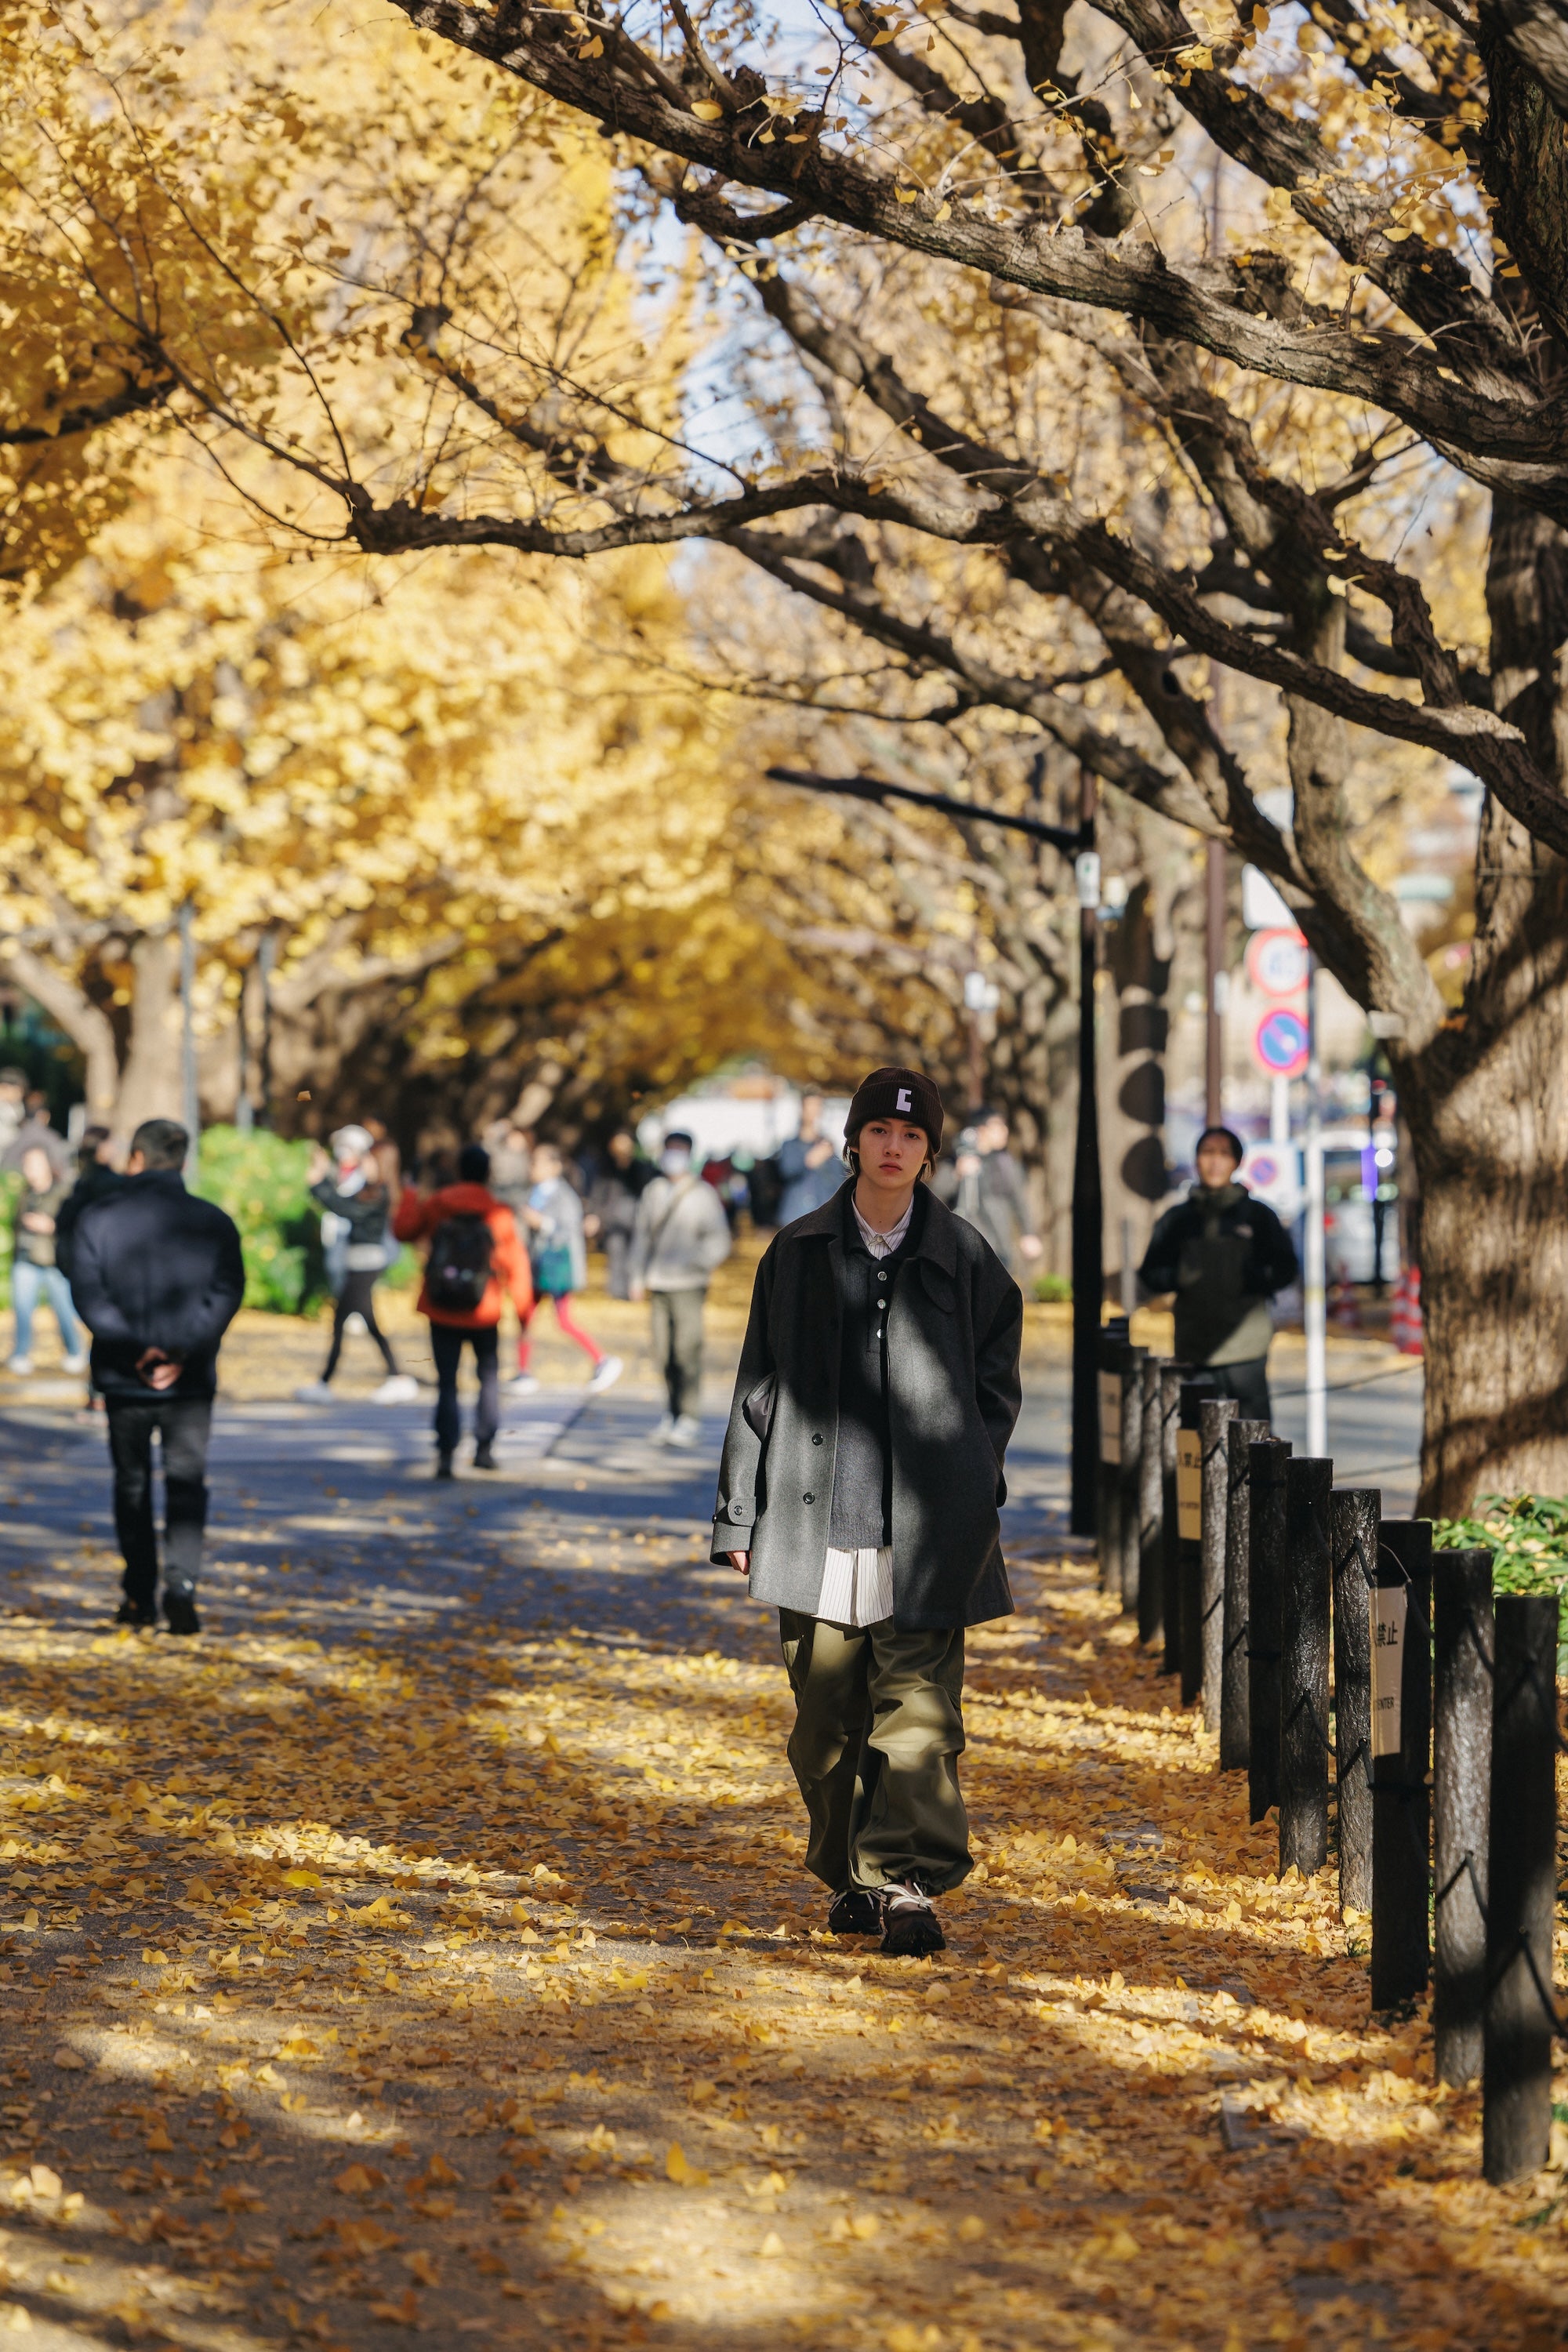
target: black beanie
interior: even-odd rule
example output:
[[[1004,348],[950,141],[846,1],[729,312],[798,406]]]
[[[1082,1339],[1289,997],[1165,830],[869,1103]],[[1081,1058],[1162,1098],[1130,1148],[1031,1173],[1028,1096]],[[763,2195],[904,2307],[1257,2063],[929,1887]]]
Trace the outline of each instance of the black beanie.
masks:
[[[921,1072],[901,1067],[883,1067],[868,1075],[857,1089],[845,1124],[846,1143],[853,1144],[864,1124],[872,1119],[901,1119],[923,1128],[930,1140],[932,1160],[940,1154],[944,1120],[942,1105],[935,1083]]]

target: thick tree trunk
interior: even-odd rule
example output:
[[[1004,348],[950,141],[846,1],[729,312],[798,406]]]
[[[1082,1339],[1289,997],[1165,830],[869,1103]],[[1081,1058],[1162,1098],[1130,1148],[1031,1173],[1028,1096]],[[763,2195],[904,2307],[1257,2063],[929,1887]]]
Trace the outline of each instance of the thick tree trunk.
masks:
[[[126,1141],[141,1123],[152,1118],[181,1118],[183,1105],[178,937],[173,929],[160,935],[143,935],[132,943],[130,952],[133,981],[129,1047],[122,1070],[114,1121],[116,1138]]]
[[[1455,1515],[1479,1492],[1568,1494],[1568,869],[1489,799],[1483,815],[1477,861],[1477,924],[1472,969],[1464,1005],[1409,1069],[1397,1069],[1420,1179],[1422,1300],[1426,1324],[1426,1399],[1419,1511]],[[1499,498],[1495,504],[1489,588],[1496,708],[1524,730],[1537,761],[1560,778],[1568,773],[1568,533]]]
[[[119,1085],[119,1068],[112,1025],[102,1010],[92,1003],[77,983],[42,956],[30,950],[15,945],[5,958],[11,974],[82,1053],[85,1066],[85,1090],[89,1120],[107,1124],[112,1119]]]

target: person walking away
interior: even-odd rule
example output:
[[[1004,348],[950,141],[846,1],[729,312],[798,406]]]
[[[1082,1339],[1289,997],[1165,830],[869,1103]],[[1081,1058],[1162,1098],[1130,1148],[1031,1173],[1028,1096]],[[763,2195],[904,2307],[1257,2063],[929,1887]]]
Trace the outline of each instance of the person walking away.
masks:
[[[665,1137],[659,1171],[638,1202],[629,1264],[632,1298],[649,1298],[654,1357],[667,1384],[668,1408],[655,1433],[656,1442],[688,1451],[699,1444],[705,1303],[712,1272],[729,1256],[732,1244],[728,1221],[716,1193],[701,1181],[692,1168],[693,1138],[678,1129]]]
[[[21,1378],[33,1372],[32,1338],[34,1318],[41,1298],[50,1305],[58,1328],[66,1371],[74,1373],[86,1370],[87,1359],[72,1308],[68,1283],[57,1263],[57,1225],[70,1188],[42,1148],[35,1145],[25,1152],[22,1162],[23,1182],[15,1204],[11,1276],[15,1333],[8,1370]]]
[[[883,1067],[861,1081],[846,1126],[850,1180],[829,1203],[778,1234],[759,1265],[719,1477],[711,1558],[748,1576],[752,1598],[775,1606],[797,1716],[787,1750],[808,1815],[807,1867],[831,1892],[826,1925],[834,1934],[880,1935],[884,1953],[914,1958],[943,1948],[933,1898],[959,1885],[973,1866],[957,1763],[965,1745],[962,1708],[965,1629],[1012,1612],[1000,1536],[1005,1457],[1020,1407],[1021,1292],[987,1242],[924,1185],[941,1150],[944,1113],[935,1084],[917,1070]]]
[[[843,1180],[843,1168],[831,1141],[821,1133],[823,1097],[812,1092],[802,1097],[798,1135],[783,1142],[775,1157],[784,1187],[778,1208],[778,1221],[782,1227],[818,1209],[837,1193]]]
[[[586,1254],[583,1202],[566,1175],[562,1154],[554,1145],[540,1142],[532,1151],[533,1181],[524,1211],[533,1289],[533,1312],[543,1298],[552,1300],[559,1329],[590,1356],[589,1392],[598,1393],[613,1386],[625,1370],[623,1360],[606,1352],[574,1318],[573,1293],[586,1286]],[[540,1385],[530,1370],[531,1345],[528,1319],[524,1319],[518,1341],[519,1386],[526,1394]]]
[[[155,1625],[159,1566],[153,1494],[153,1439],[160,1442],[165,1493],[163,1610],[171,1634],[191,1635],[201,1630],[196,1603],[207,1503],[205,1469],[220,1342],[243,1300],[246,1276],[237,1227],[217,1205],[187,1192],[182,1172],[190,1145],[186,1129],[171,1119],[152,1119],[134,1130],[123,1181],[83,1209],[73,1229],[71,1288],[76,1308],[92,1333],[91,1379],[106,1399],[117,1532],[124,1560],[123,1599],[115,1622],[139,1626]]]
[[[122,1179],[113,1163],[113,1145],[110,1129],[96,1123],[84,1129],[78,1147],[76,1180],[57,1214],[55,1238],[55,1263],[68,1286],[71,1276],[75,1225],[85,1208],[117,1187]],[[89,1370],[85,1410],[89,1417],[104,1412],[104,1402],[92,1382]]]
[[[635,1138],[623,1129],[609,1138],[605,1160],[589,1190],[586,1237],[599,1241],[606,1258],[606,1288],[611,1297],[624,1299],[630,1297],[629,1264],[637,1203],[655,1172],[649,1164],[637,1156]]]
[[[427,1318],[438,1386],[435,1420],[437,1479],[449,1480],[461,1432],[458,1375],[464,1341],[471,1347],[480,1389],[474,1423],[474,1468],[495,1470],[493,1444],[500,1420],[499,1328],[503,1293],[510,1296],[524,1327],[532,1309],[530,1262],[510,1212],[489,1191],[489,1156],[481,1145],[468,1144],[458,1155],[457,1180],[424,1196],[406,1187],[394,1218],[394,1234],[400,1243],[429,1242],[418,1309]]]
[[[366,1128],[353,1124],[333,1133],[331,1156],[317,1148],[312,1154],[308,1179],[311,1198],[342,1226],[341,1281],[337,1289],[329,1355],[319,1381],[295,1389],[296,1399],[306,1402],[328,1401],[351,1318],[356,1316],[382,1355],[386,1376],[373,1393],[378,1403],[409,1402],[417,1396],[417,1382],[399,1370],[392,1345],[378,1325],[374,1300],[374,1285],[394,1255],[389,1231],[393,1200],[382,1177],[375,1140]]]
[[[1299,1265],[1293,1244],[1274,1211],[1235,1181],[1244,1149],[1238,1136],[1225,1127],[1210,1127],[1200,1136],[1196,1150],[1197,1180],[1186,1199],[1165,1212],[1158,1221],[1138,1276],[1147,1293],[1174,1296],[1174,1351],[1178,1361],[1213,1371],[1218,1394],[1237,1399],[1243,1418],[1272,1420],[1266,1361],[1274,1327],[1269,1300],[1296,1279]]]

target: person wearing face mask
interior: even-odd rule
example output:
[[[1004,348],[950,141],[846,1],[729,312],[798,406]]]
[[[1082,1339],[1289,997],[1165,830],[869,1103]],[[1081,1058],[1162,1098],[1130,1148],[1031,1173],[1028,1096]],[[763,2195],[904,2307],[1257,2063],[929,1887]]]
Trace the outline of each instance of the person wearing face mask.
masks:
[[[658,1174],[637,1202],[628,1266],[631,1297],[650,1299],[653,1354],[666,1382],[668,1407],[655,1433],[658,1442],[688,1451],[699,1443],[705,1302],[711,1275],[731,1253],[731,1236],[721,1202],[692,1167],[693,1138],[677,1129],[665,1137]]]
[[[1005,1455],[1021,1405],[1022,1293],[983,1235],[927,1189],[944,1127],[939,1090],[922,1072],[883,1067],[861,1081],[845,1127],[849,1179],[830,1202],[778,1234],[759,1265],[718,1483],[711,1559],[748,1576],[751,1597],[778,1607],[783,1652],[797,1712],[788,1752],[809,1819],[806,1866],[832,1893],[826,1924],[834,1935],[879,1936],[884,1954],[918,1958],[944,1947],[933,1898],[961,1884],[973,1866],[956,1760],[965,1747],[962,1710],[965,1629],[1013,1611],[1000,1539]]]
[[[1245,1150],[1239,1138],[1226,1128],[1212,1126],[1200,1136],[1196,1150],[1197,1179],[1187,1198],[1159,1218],[1138,1277],[1152,1295],[1174,1294],[1174,1353],[1179,1361],[1213,1371],[1218,1395],[1235,1398],[1245,1419],[1272,1420],[1266,1362],[1273,1328],[1270,1299],[1297,1278],[1298,1265],[1294,1246],[1273,1210],[1235,1181]]]

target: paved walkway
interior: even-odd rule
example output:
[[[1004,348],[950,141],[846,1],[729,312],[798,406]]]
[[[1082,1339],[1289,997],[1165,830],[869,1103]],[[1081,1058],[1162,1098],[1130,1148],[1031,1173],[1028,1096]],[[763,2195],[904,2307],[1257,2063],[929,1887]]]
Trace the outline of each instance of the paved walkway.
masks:
[[[825,1939],[782,1748],[788,1724],[772,1625],[705,1557],[716,1422],[694,1458],[654,1449],[647,1400],[552,1391],[511,1404],[497,1476],[430,1482],[426,1409],[249,1404],[220,1414],[208,1626],[194,1643],[102,1630],[113,1589],[102,1439],[47,1404],[5,1409],[0,1521],[0,2328],[45,2351],[129,2343],[225,2352],[436,2343],[923,2352],[1342,2345],[1548,2344],[1568,2329],[1568,2274],[1557,2177],[1500,2196],[1479,2187],[1476,2102],[1431,2092],[1424,2021],[1367,2018],[1363,1923],[1339,1923],[1331,1878],[1277,1884],[1270,1837],[1061,1536],[1060,1373],[1037,1381],[1013,1469],[1018,1616],[972,1637],[965,1775],[980,1867],[946,1910],[952,1946],[933,1967]]]

